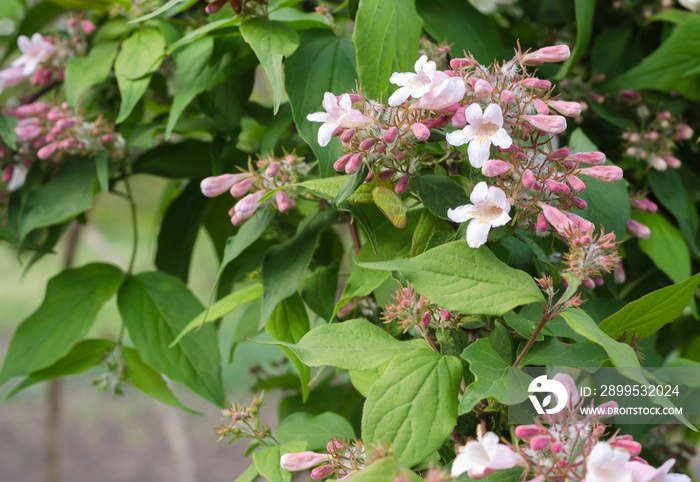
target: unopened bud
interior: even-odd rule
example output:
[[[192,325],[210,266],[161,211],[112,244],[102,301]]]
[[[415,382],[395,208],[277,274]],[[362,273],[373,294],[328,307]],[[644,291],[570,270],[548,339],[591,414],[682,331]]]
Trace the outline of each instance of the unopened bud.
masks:
[[[578,177],[573,175],[568,175],[567,179],[572,188],[577,192],[581,192],[585,191],[586,188],[586,184],[579,178]]]
[[[538,202],[538,206],[542,209],[542,213],[549,223],[561,234],[565,234],[566,230],[571,227],[571,222],[567,216],[556,208],[553,207],[543,202]]]
[[[490,94],[493,88],[489,82],[485,80],[481,79],[477,79],[474,83],[474,90],[478,97],[484,97]]]
[[[677,169],[681,167],[681,162],[678,158],[668,155],[670,156],[665,156],[664,159],[670,168]]]
[[[282,455],[280,461],[280,465],[282,469],[292,472],[308,469],[320,464],[329,460],[328,454],[320,454],[310,451],[304,451],[306,452],[291,453]]]
[[[446,322],[451,320],[451,318],[452,316],[450,311],[442,309],[440,315],[442,320]]]
[[[254,182],[254,178],[251,177],[240,181],[232,185],[230,192],[232,196],[238,198],[243,197],[247,193],[248,193]]]
[[[623,173],[622,169],[617,166],[597,166],[580,169],[577,175],[584,175],[598,180],[604,182],[612,183],[620,181],[622,178]]]
[[[369,138],[362,141],[359,146],[361,150],[368,150],[375,145],[377,139],[373,138]]]
[[[51,157],[55,153],[58,148],[58,143],[52,142],[39,149],[37,153],[37,157],[42,160],[45,160]]]
[[[340,157],[334,164],[334,169],[337,171],[342,171],[346,168],[345,167],[350,159],[354,154],[350,153],[351,154],[346,154]]]
[[[692,128],[687,124],[680,124],[678,127],[678,131],[676,135],[677,138],[683,140],[687,140],[691,138],[694,132]]]
[[[585,288],[591,290],[595,288],[596,286],[595,282],[590,278],[585,278],[581,280],[581,285]]]
[[[378,178],[382,181],[386,181],[392,177],[394,176],[395,170],[391,169],[387,170],[385,170],[380,172],[378,176]]]
[[[509,104],[513,103],[516,99],[515,95],[510,91],[508,90],[503,90],[500,95],[500,97],[501,101],[507,104]]]
[[[388,144],[389,144],[393,143],[396,139],[398,134],[398,128],[394,126],[387,130],[383,137],[383,141]]]
[[[522,62],[523,64],[533,66],[540,65],[544,62],[561,62],[568,59],[570,55],[570,50],[568,46],[564,45],[557,45],[555,46],[550,46],[539,49],[533,52],[528,53],[523,57]]]
[[[290,207],[288,195],[283,191],[281,190],[276,192],[276,200],[277,206],[279,211],[283,213],[287,211]]]
[[[571,160],[577,161],[581,164],[589,166],[597,166],[601,165],[605,162],[606,156],[601,152],[593,151],[591,152],[585,152],[573,154],[569,156]]]
[[[514,167],[509,163],[501,160],[495,159],[489,159],[483,164],[482,169],[482,174],[487,177],[494,177],[503,175],[509,173]]]
[[[279,172],[281,167],[281,163],[277,162],[272,162],[266,169],[264,174],[268,177],[272,177],[276,176],[278,172]]]
[[[532,424],[527,425],[521,425],[515,428],[515,435],[522,439],[528,439],[532,437],[538,436],[543,434],[543,429],[539,426]]]
[[[87,20],[82,20],[80,23],[81,27],[86,34],[88,35],[92,35],[96,31],[96,27],[91,21]]]
[[[450,60],[450,66],[451,68],[456,70],[460,69],[464,69],[474,64],[474,63],[471,59],[465,58],[455,58]]]
[[[652,167],[659,171],[663,171],[667,170],[668,166],[667,162],[662,158],[657,156],[652,159],[651,162]]]
[[[404,175],[404,176],[400,178],[396,184],[394,189],[397,194],[402,194],[406,191],[408,184],[409,180],[409,176],[408,175]]]
[[[424,124],[420,123],[415,123],[411,125],[411,127],[413,133],[418,140],[424,141],[428,140],[430,135],[430,131]]]
[[[312,470],[310,477],[314,480],[321,480],[333,474],[335,470],[332,466],[328,465],[323,465]]]
[[[585,210],[588,206],[586,201],[580,198],[576,197],[571,197],[573,198],[570,198],[572,203],[576,208],[581,210]]]
[[[455,113],[452,118],[452,124],[455,129],[460,129],[466,126],[467,122],[465,114],[466,108],[461,106]]]
[[[531,126],[541,132],[556,134],[558,134],[566,130],[567,125],[564,117],[556,115],[546,115],[539,114],[535,115],[523,115],[519,117],[528,122]]]
[[[633,219],[629,219],[626,225],[629,232],[640,239],[645,240],[649,238],[652,234],[650,229],[646,226]]]
[[[534,99],[533,103],[536,110],[538,114],[546,115],[549,114],[549,109],[545,103],[539,99]]]
[[[560,113],[560,114],[571,117],[576,117],[581,114],[582,108],[581,104],[577,102],[570,102],[564,101],[552,100],[547,102],[548,106]]]
[[[345,172],[348,174],[353,174],[358,171],[362,164],[363,157],[363,153],[356,153],[351,156],[345,167]]]
[[[550,192],[555,193],[559,192],[559,183],[555,181],[550,179],[546,179],[544,182],[545,186]]]
[[[341,134],[340,138],[343,143],[349,143],[356,133],[356,130],[352,128],[348,129],[347,129]]]
[[[425,312],[427,313],[424,313],[421,320],[421,324],[424,329],[429,327],[427,326],[429,326],[432,319],[432,316],[430,312]]]
[[[401,161],[404,160],[404,155],[401,151],[397,150],[393,150],[392,153],[392,154],[397,161]]]
[[[542,450],[548,447],[552,442],[552,438],[545,436],[538,436],[531,439],[529,443],[532,449],[537,451]]]

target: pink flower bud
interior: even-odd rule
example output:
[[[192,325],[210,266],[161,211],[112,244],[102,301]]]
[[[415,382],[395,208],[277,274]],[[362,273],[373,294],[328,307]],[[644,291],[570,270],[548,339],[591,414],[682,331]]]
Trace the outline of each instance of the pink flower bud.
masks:
[[[633,219],[629,219],[626,226],[630,233],[639,238],[645,240],[649,238],[652,234],[650,229],[646,226]]]
[[[272,177],[276,176],[278,172],[279,172],[281,167],[281,163],[277,162],[272,162],[266,169],[264,174],[268,177]]]
[[[614,401],[609,401],[602,404],[597,407],[598,412],[606,415],[604,416],[610,416],[614,415],[618,408],[618,403]],[[622,270],[623,278],[622,282],[624,282],[624,270]],[[620,266],[621,268],[621,263]]]
[[[71,148],[75,146],[76,142],[75,139],[69,138],[58,142],[58,149],[62,150],[66,150]]]
[[[22,105],[8,112],[8,116],[9,115],[20,117],[29,117],[44,114],[48,106],[42,102],[37,102],[35,103]]]
[[[619,97],[621,101],[627,102],[631,102],[635,100],[636,99],[637,91],[633,89],[626,89],[618,92]]]
[[[670,156],[665,156],[664,159],[670,168],[677,169],[681,167],[681,162],[678,158],[668,155]]]
[[[582,110],[581,104],[577,102],[570,102],[564,101],[552,100],[547,102],[548,106],[560,113],[560,114],[571,117],[576,117],[580,115]]]
[[[257,192],[249,194],[242,198],[234,207],[235,213],[239,219],[245,220],[252,216],[259,206],[258,202],[265,193],[264,191],[257,191]]]
[[[567,179],[572,188],[577,192],[581,192],[585,191],[586,187],[585,183],[579,178],[578,177],[573,175],[568,175]]]
[[[522,86],[530,89],[541,90],[548,90],[551,86],[551,82],[545,80],[541,80],[533,77],[522,80]]]
[[[430,130],[422,123],[415,123],[411,125],[411,127],[413,133],[418,140],[425,141],[429,138],[430,134]]]
[[[278,209],[282,213],[286,212],[290,206],[289,199],[287,195],[284,191],[281,190],[276,192],[276,201]]]
[[[356,130],[352,128],[348,129],[347,129],[341,134],[340,138],[343,143],[349,143],[356,133]]]
[[[364,101],[363,97],[357,94],[342,94],[338,96],[336,96],[338,103],[341,99],[344,95],[348,95],[352,104],[354,104],[358,102]]]
[[[542,213],[547,220],[560,234],[564,234],[567,229],[571,227],[572,223],[566,215],[557,209],[543,202],[538,202],[538,206],[542,209]]]
[[[507,162],[495,159],[488,159],[482,167],[482,174],[487,177],[494,177],[503,175],[508,173],[514,168],[511,164]]]
[[[618,440],[614,443],[614,447],[623,449],[629,452],[631,456],[636,456],[640,454],[642,450],[642,445],[638,442],[631,440],[622,439],[624,440]]]
[[[534,450],[538,451],[547,448],[552,442],[552,438],[545,436],[538,436],[530,439],[530,447]]]
[[[353,155],[351,152],[350,154],[346,154],[340,157],[334,164],[334,169],[339,172],[344,170],[346,165],[350,159]]]
[[[546,179],[544,182],[545,186],[550,192],[555,193],[559,192],[559,183],[555,181],[550,179]]]
[[[481,79],[477,79],[474,83],[474,90],[478,97],[484,97],[490,94],[493,89],[490,83],[485,80]]]
[[[663,171],[667,170],[668,166],[667,162],[662,158],[657,156],[652,159],[651,162],[652,167],[659,171]],[[645,158],[645,155],[640,157]],[[645,154],[647,153],[642,153]]]
[[[658,132],[652,131],[653,132],[648,132],[644,134],[644,138],[653,141],[655,141],[659,139],[659,135]]]
[[[567,125],[564,117],[556,115],[546,115],[539,114],[535,115],[523,115],[519,117],[528,122],[531,126],[541,132],[547,133],[558,134],[566,130]]]
[[[646,200],[645,203],[646,204],[646,208],[649,212],[654,213],[658,211],[658,207],[657,204],[649,200]]]
[[[532,171],[528,169],[523,172],[522,177],[523,186],[526,188],[531,188],[534,186],[535,182],[535,177]]]
[[[368,150],[372,147],[373,147],[376,142],[376,138],[369,138],[362,141],[359,146],[361,150]]]
[[[515,428],[515,435],[522,439],[526,439],[537,436],[542,435],[544,431],[541,427],[533,424],[528,425],[521,425]]]
[[[389,170],[385,170],[380,172],[378,176],[379,180],[385,181],[389,179],[394,175],[395,171],[396,170],[390,169]]]
[[[515,95],[510,91],[508,90],[503,90],[500,95],[500,100],[506,104],[509,104],[513,103],[516,99]]]
[[[685,124],[680,124],[678,127],[678,131],[676,135],[678,139],[685,140],[687,140],[691,138],[693,134],[693,130],[689,125]]]
[[[216,13],[220,11],[222,9],[225,4],[225,2],[221,1],[215,1],[211,3],[205,8],[206,13],[211,15]]]
[[[332,440],[334,441],[328,442],[326,447],[327,451],[331,453],[335,452],[339,450],[343,450],[346,448],[346,444],[342,443],[343,442],[336,440]]]
[[[564,183],[559,182],[558,185],[558,192],[562,194],[567,194],[571,191],[568,185]]]
[[[540,212],[537,217],[536,227],[537,231],[542,232],[544,232],[548,231],[548,223],[543,213],[541,212]]]
[[[425,312],[427,313],[424,313],[421,320],[421,324],[424,329],[428,327],[432,318],[431,313],[429,312]]]
[[[383,137],[383,141],[388,144],[389,144],[393,143],[396,139],[398,134],[398,128],[394,126],[387,130]]]
[[[331,137],[338,137],[342,135],[344,133],[345,129],[344,127],[340,126],[339,126],[335,128],[331,134]]]
[[[452,316],[450,311],[442,309],[440,315],[442,320],[446,322],[451,320],[451,318]]]
[[[323,465],[312,470],[310,477],[314,480],[321,480],[333,474],[335,470],[332,466],[328,465]]]
[[[585,278],[581,280],[581,285],[585,288],[591,290],[595,288],[596,286],[594,281],[590,278]]]
[[[384,153],[386,149],[386,144],[381,144],[376,147],[376,151],[379,153]]]
[[[96,27],[91,21],[87,20],[81,20],[80,25],[83,30],[87,35],[91,35],[95,33],[96,29]]]
[[[2,182],[7,183],[11,180],[14,168],[12,165],[8,165],[3,171],[2,176]]]
[[[465,58],[455,58],[450,60],[450,66],[451,68],[456,70],[460,69],[464,69],[474,64],[474,63],[471,59]]]
[[[49,158],[54,154],[58,147],[58,143],[52,142],[39,149],[36,156],[40,159],[45,160]]]
[[[369,171],[364,181],[364,183],[366,183],[370,182],[374,179],[375,175],[374,171]]]
[[[540,65],[544,62],[561,62],[567,60],[570,55],[570,50],[568,46],[564,45],[559,45],[555,46],[551,46],[542,48],[530,53],[528,53],[523,57],[522,64],[534,66]]]
[[[572,203],[577,209],[584,210],[587,208],[587,202],[584,200],[580,198],[576,197],[572,197],[571,200]]]
[[[603,164],[606,159],[605,155],[601,152],[595,151],[590,152],[585,152],[573,154],[568,158],[577,161],[581,164],[589,166],[598,166]]]
[[[594,92],[591,92],[588,94],[590,99],[594,102],[598,104],[602,104],[605,100],[605,97],[601,95]]]
[[[397,161],[401,161],[404,160],[404,155],[401,151],[397,150],[393,150],[392,153],[392,154]]]
[[[24,142],[32,140],[36,138],[41,134],[42,130],[38,123],[32,123],[24,125],[18,125],[15,130],[16,134],[16,140],[19,142]]]
[[[54,107],[49,111],[47,115],[47,119],[52,122],[56,122],[61,119],[67,116],[66,115],[61,109],[57,108],[59,107]]]
[[[557,442],[553,444],[552,443],[551,450],[554,453],[559,453],[562,451],[563,447],[563,446],[561,443]]]
[[[549,114],[549,109],[545,103],[539,99],[534,99],[533,103],[536,110],[538,114],[546,115]]]
[[[325,454],[320,454],[310,451],[296,453],[284,454],[281,456],[280,465],[282,469],[292,472],[308,469],[325,462],[329,461],[329,456]]]
[[[617,166],[594,166],[596,167],[591,167],[580,169],[577,174],[587,176],[603,182],[607,182],[611,183],[621,181],[623,173],[622,169]]]
[[[564,212],[565,216],[569,219],[574,227],[578,228],[578,230],[584,233],[592,233],[595,229],[593,223],[585,219],[578,215],[568,212]]]
[[[403,194],[406,190],[408,185],[409,179],[409,175],[405,175],[399,179],[395,186],[395,191],[398,195]]]
[[[455,129],[460,129],[466,126],[467,122],[465,114],[466,108],[461,106],[455,113],[452,118],[452,124]]]
[[[245,195],[249,191],[252,186],[254,182],[254,178],[250,177],[237,182],[231,186],[230,192],[233,197],[239,198]]]
[[[362,164],[363,157],[363,153],[356,153],[351,156],[345,167],[345,172],[348,174],[353,174],[359,170]]]

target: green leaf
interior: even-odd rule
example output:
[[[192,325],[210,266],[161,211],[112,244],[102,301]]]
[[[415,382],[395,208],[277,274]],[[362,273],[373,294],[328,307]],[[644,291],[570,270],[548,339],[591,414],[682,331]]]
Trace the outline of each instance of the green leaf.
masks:
[[[499,470],[483,478],[475,479],[470,478],[466,472],[457,478],[457,481],[467,481],[478,480],[481,482],[519,482],[523,480],[524,476],[522,468],[512,468],[514,469]]]
[[[694,14],[692,12],[685,10],[675,9],[671,8],[671,9],[662,10],[651,17],[645,22],[648,24],[657,21],[663,21],[675,24],[680,24],[684,22]]]
[[[16,129],[18,121],[16,117],[11,116],[7,116],[1,113],[0,114],[0,139],[8,146],[15,151],[17,149],[16,138]]]
[[[364,183],[369,171],[367,164],[363,162],[358,171],[351,175],[346,176],[345,180],[332,203],[337,207],[347,199]]]
[[[424,480],[413,471],[408,469],[392,458],[383,458],[373,463],[369,466],[362,470],[352,475],[353,482],[381,482],[401,480],[403,482],[419,482]]]
[[[262,477],[269,482],[290,482],[292,473],[281,468],[280,463],[280,459],[283,454],[300,452],[305,450],[307,446],[306,442],[302,441],[296,441],[285,444],[268,446],[257,452],[253,453],[253,458],[254,464],[257,470]]]
[[[33,230],[37,228],[61,223],[68,220],[89,209],[92,205],[93,199],[99,189],[96,177],[96,170],[93,161],[74,159],[64,165],[54,177],[46,184],[33,186],[28,193],[20,213],[18,234],[22,239]]]
[[[485,247],[475,249],[469,247],[465,241],[457,241],[434,248],[414,258],[370,263],[357,263],[362,267],[371,269],[402,272],[415,289],[446,309],[475,314],[501,315],[515,307],[533,302],[543,302],[543,297],[538,287],[527,273],[512,268],[503,263]]]
[[[129,23],[138,23],[143,22],[152,18],[158,17],[181,4],[187,3],[190,0],[169,0],[159,8],[149,13],[137,18],[130,21]]]
[[[575,332],[583,336],[587,339],[603,347],[607,353],[613,365],[619,368],[636,368],[640,367],[639,361],[634,351],[629,345],[616,341],[607,334],[583,311],[577,308],[571,308],[562,312],[560,315]]]
[[[190,333],[184,337],[173,348],[168,347],[188,323],[203,310],[203,306],[179,279],[160,272],[148,272],[126,278],[118,296],[118,307],[134,345],[145,362],[171,379],[183,383],[195,392],[218,406],[224,406],[224,396],[221,379],[220,357],[216,332],[212,325],[205,325],[196,333]]]
[[[500,36],[491,19],[480,12],[467,1],[437,0],[415,0],[418,12],[424,21],[424,28],[436,41],[440,42],[446,38],[449,43],[453,43],[452,52],[455,57],[461,57],[464,51],[471,52],[478,61],[486,65],[502,57],[502,50]]]
[[[293,29],[283,23],[262,17],[244,19],[240,26],[240,33],[255,52],[272,85],[274,104],[273,111],[276,115],[279,108],[284,88],[283,75],[283,58],[291,55],[299,45],[299,37]]]
[[[185,35],[180,39],[167,47],[161,58],[172,53],[176,50],[197,40],[207,37],[220,30],[226,30],[236,26],[241,20],[242,16],[236,16],[232,17],[226,17],[206,24],[201,27],[191,31]]]
[[[299,186],[303,187],[322,197],[332,200],[338,199],[342,190],[350,183],[354,184],[352,176],[344,175],[310,180],[300,183]],[[344,201],[369,204],[373,203],[372,192],[373,187],[371,183],[360,183],[356,189],[346,196],[340,202]]]
[[[356,16],[353,34],[359,78],[364,95],[373,99],[386,98],[390,77],[393,72],[412,72],[417,57],[422,26],[422,20],[416,10],[414,0],[360,0],[359,7]]]
[[[630,209],[629,196],[624,182],[606,183],[594,179],[586,178],[586,190],[578,196],[589,204],[586,209],[577,213],[597,226],[603,226],[606,233],[615,232],[617,239],[623,239],[626,227],[626,223],[630,216]],[[573,147],[572,152],[582,152],[599,150],[579,127],[570,136],[569,144]]]
[[[309,366],[333,366],[350,370],[369,370],[394,357],[415,351],[418,347],[414,344],[398,341],[381,328],[361,319],[357,319],[317,327],[303,336],[299,342],[295,344],[280,342],[257,342],[264,344],[269,344],[289,347],[303,363]]]
[[[320,317],[329,322],[333,315],[338,282],[338,276],[340,264],[337,260],[329,266],[318,268],[311,277],[305,280],[302,284],[302,297],[310,309]]]
[[[547,366],[556,366],[590,368],[597,368],[602,366],[608,361],[608,357],[604,349],[595,344],[587,343],[580,343],[566,344],[559,341],[553,337],[548,337],[545,341],[533,344],[521,361],[520,366],[532,365]]]
[[[635,67],[602,86],[602,94],[625,89],[656,89],[664,91],[675,90],[691,100],[700,99],[700,71],[690,75],[686,74],[700,66],[700,16],[692,15],[688,20],[678,25],[660,47]]]
[[[325,226],[337,217],[337,211],[329,209],[324,211],[316,211],[302,221],[295,235],[287,241],[269,249],[263,261],[262,274],[263,292],[262,299],[263,307],[260,320],[260,327],[264,326],[278,303],[296,292],[304,272],[308,266],[316,246],[320,232]]]
[[[258,470],[254,464],[252,464],[239,476],[235,480],[234,482],[253,482],[257,479],[259,474]]]
[[[462,365],[458,358],[450,356],[442,356],[427,349],[421,349],[410,354],[396,358],[389,364],[384,373],[370,388],[364,407],[362,421],[362,433],[364,442],[368,444],[391,442],[393,449],[398,461],[412,467],[440,448],[457,423],[458,393],[462,372]]]
[[[331,30],[333,28],[328,23],[325,16],[314,12],[303,12],[297,8],[283,7],[270,12],[268,16],[270,20],[282,22],[295,30],[301,30],[314,28]]]
[[[271,315],[265,326],[267,332],[273,340],[286,342],[292,344],[298,343],[309,330],[310,326],[308,317],[305,306],[299,294],[296,293],[291,296],[281,301],[274,310]],[[280,345],[279,347],[293,364],[300,378],[303,401],[305,403],[309,393],[310,371],[308,367],[302,363],[290,348]]]
[[[134,108],[146,91],[150,82],[152,74],[157,70],[160,64],[161,55],[165,48],[165,41],[159,30],[150,29],[136,31],[124,42],[115,62],[115,72],[121,96],[121,104],[116,123],[120,123],[128,118]]]
[[[653,192],[660,202],[673,214],[677,221],[680,229],[694,255],[700,259],[700,250],[697,245],[698,217],[698,213],[694,203],[684,188],[678,172],[674,170],[669,170],[662,172],[652,169],[647,174],[647,178]]]
[[[131,348],[123,347],[123,357],[126,368],[126,374],[130,382],[137,388],[146,394],[167,404],[193,414],[204,415],[201,413],[190,409],[185,406],[177,399],[159,373],[143,362],[137,351]]]
[[[106,42],[94,46],[90,52],[86,57],[71,57],[66,64],[64,85],[66,93],[66,97],[68,101],[74,109],[77,105],[82,95],[91,88],[104,83],[108,80],[116,57],[119,44],[116,42]]]
[[[296,412],[282,420],[276,433],[275,437],[281,444],[285,444],[299,440],[304,441],[308,443],[308,450],[319,450],[324,449],[334,436],[339,439],[343,438],[350,440],[356,437],[353,427],[345,418],[335,413],[329,412],[325,412],[321,414],[315,415],[303,412]]]
[[[113,341],[100,339],[87,339],[79,342],[72,348],[68,354],[58,360],[49,367],[33,372],[13,388],[11,392],[2,400],[5,401],[20,391],[39,382],[80,373],[90,369],[103,361],[106,355],[114,348],[115,344]]]
[[[528,319],[513,311],[509,311],[504,316],[505,322],[517,332],[525,338],[529,339],[534,335],[538,322]],[[544,335],[540,332],[537,337],[536,341],[544,340]]]
[[[501,358],[491,346],[488,339],[482,338],[471,344],[463,351],[462,358],[469,362],[469,369],[475,377],[475,381],[468,385],[459,404],[459,414],[470,412],[478,402],[485,398],[492,398],[503,404],[518,403],[523,400],[516,400],[509,396],[509,387],[527,387],[531,378]],[[526,393],[528,389],[522,390],[512,390],[512,393]]]
[[[106,150],[101,150],[97,155],[95,159],[96,171],[99,184],[100,188],[102,192],[109,192],[109,161],[108,156]]]
[[[48,0],[66,8],[84,10],[102,10],[108,8],[111,4],[118,3],[124,4],[123,0]]]
[[[355,68],[355,53],[353,43],[347,39],[340,39],[330,31],[312,30],[301,35],[299,49],[285,61],[285,85],[298,131],[305,142],[311,146],[318,160],[321,177],[329,177],[334,173],[333,164],[340,156],[341,141],[334,137],[326,147],[319,146],[317,139],[317,132],[321,124],[308,121],[305,117],[311,113],[324,110],[322,106],[324,92],[332,92],[338,95],[354,89],[357,76]]]
[[[178,143],[164,143],[138,156],[133,164],[134,173],[146,173],[171,178],[201,178],[212,175],[211,164],[207,156],[202,156],[203,151],[207,153],[211,144],[195,140],[188,140]]]
[[[12,338],[0,375],[0,386],[15,376],[29,374],[49,366],[69,353],[73,346],[87,334],[103,304],[116,293],[123,280],[123,273],[117,267],[107,264],[93,263],[80,268],[62,271],[48,282],[45,297],[40,307],[19,325]]]
[[[464,189],[452,179],[446,176],[434,175],[421,175],[413,178],[412,180],[416,185],[420,197],[425,207],[436,216],[444,219],[448,219],[446,210],[470,203],[469,197],[465,193]]]
[[[629,337],[645,338],[657,332],[661,327],[677,318],[693,298],[694,293],[700,281],[700,273],[682,282],[650,293],[637,300],[626,305],[619,311],[601,322],[599,328],[612,338],[619,339],[624,333]]]
[[[407,222],[407,209],[400,196],[390,189],[382,186],[377,186],[372,192],[374,202],[376,205],[395,227],[401,229],[405,227]]]
[[[651,236],[645,240],[639,240],[639,246],[643,252],[647,254],[658,268],[662,271],[675,283],[680,283],[691,276],[691,262],[689,250],[681,232],[659,213],[641,212],[634,212],[634,219],[651,229]]]
[[[591,38],[592,34],[596,0],[574,0],[577,32],[576,35],[576,44],[569,58],[561,67],[554,79],[558,81],[568,76],[572,69],[587,51]]]
[[[368,243],[362,246],[356,263],[347,281],[340,299],[337,303],[334,311],[334,315],[354,297],[366,296],[380,286],[391,274],[387,271],[379,271],[363,268],[358,262],[382,261],[392,259],[397,256],[402,256],[409,253],[412,241],[411,234],[413,222],[410,215],[408,228],[400,229],[396,228],[387,220],[376,229],[377,247],[377,254],[375,254],[372,244]]]
[[[170,345],[171,347],[177,344],[188,333],[201,327],[206,323],[214,321],[223,317],[231,313],[240,306],[244,305],[261,297],[262,293],[262,285],[258,283],[242,288],[222,298],[205,310],[199,314],[186,325]]]

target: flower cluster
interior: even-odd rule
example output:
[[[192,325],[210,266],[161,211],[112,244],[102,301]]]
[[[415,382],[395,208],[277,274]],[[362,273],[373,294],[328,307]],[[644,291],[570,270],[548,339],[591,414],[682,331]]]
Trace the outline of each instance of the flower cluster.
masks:
[[[452,313],[433,304],[430,301],[424,294],[419,294],[414,291],[409,283],[406,288],[399,288],[396,293],[392,295],[394,303],[387,303],[383,311],[383,315],[386,323],[396,323],[401,327],[404,333],[414,327],[418,327],[423,330],[433,325],[439,324],[443,321],[449,321],[452,317]]]
[[[452,467],[452,475],[457,476],[465,472],[472,478],[479,479],[495,472],[519,466],[535,477],[531,481],[543,482],[551,480],[570,480],[589,482],[689,482],[690,478],[684,475],[668,474],[676,460],[670,459],[657,469],[639,457],[643,446],[628,435],[620,435],[616,432],[605,440],[607,426],[601,423],[597,417],[579,415],[579,409],[585,402],[580,397],[572,378],[565,374],[558,374],[553,378],[566,387],[569,397],[568,403],[562,411],[553,415],[544,415],[533,424],[515,427],[515,444],[501,443],[497,435],[490,432],[484,433],[480,425],[476,438],[460,448]],[[595,408],[595,413],[612,413],[618,405],[614,402],[608,402]]]
[[[2,180],[6,183],[8,191],[13,191],[22,187],[30,166],[38,159],[56,163],[66,156],[79,155],[83,156],[95,155],[105,148],[115,158],[121,157],[125,146],[125,141],[116,131],[113,125],[100,116],[95,121],[86,121],[73,111],[67,103],[56,105],[40,102],[36,102],[20,106],[5,113],[18,118],[16,130],[17,149],[13,151],[7,146],[0,148],[0,164],[3,174]]]
[[[563,262],[567,266],[566,271],[572,273],[581,280],[583,286],[590,289],[604,283],[601,274],[611,272],[621,260],[617,250],[619,243],[615,241],[615,233],[606,234],[602,227],[600,236],[588,231],[584,231],[579,227],[572,224],[568,228],[566,236],[569,241],[569,250],[563,255]]]
[[[255,395],[249,407],[248,405],[239,406],[235,401],[232,407],[227,400],[227,409],[223,410],[222,414],[232,421],[227,425],[222,425],[214,430],[220,436],[219,440],[230,436],[232,438],[229,443],[241,438],[246,438],[258,440],[264,443],[267,438],[274,440],[270,427],[263,424],[260,419],[260,408],[263,404],[263,396]]]
[[[681,161],[673,155],[677,142],[690,139],[693,134],[693,128],[673,117],[669,111],[662,111],[640,130],[633,130],[623,133],[622,137],[625,142],[627,155],[640,160],[659,171],[663,171],[670,167],[676,169],[680,167]]]
[[[252,216],[261,205],[261,199],[271,191],[276,191],[271,203],[275,209],[281,212],[285,212],[296,205],[294,198],[296,193],[292,190],[284,190],[296,184],[309,170],[309,166],[299,157],[292,153],[288,155],[285,151],[285,156],[281,159],[271,155],[258,158],[254,168],[250,160],[248,171],[235,174],[225,174],[206,178],[201,183],[201,192],[208,197],[215,197],[227,191],[235,198],[241,198],[229,212],[233,225],[239,225]]]
[[[388,100],[388,106],[367,99],[360,94],[343,94],[339,98],[327,92],[322,103],[327,112],[310,114],[308,120],[324,123],[319,130],[319,143],[326,146],[333,136],[339,136],[343,144],[343,155],[335,164],[336,169],[351,174],[358,171],[364,161],[369,169],[368,182],[375,176],[383,183],[395,181],[394,190],[400,194],[406,190],[410,176],[415,174],[425,165],[433,165],[434,159],[422,149],[417,149],[418,144],[429,139],[432,130],[452,126],[453,131],[447,133],[447,142],[454,146],[467,145],[467,157],[472,166],[479,169],[501,193],[479,185],[472,203],[453,211],[457,222],[473,219],[470,246],[477,247],[485,242],[489,228],[509,221],[510,205],[518,209],[513,218],[519,227],[543,232],[551,229],[544,211],[549,206],[563,212],[576,224],[583,223],[581,218],[569,210],[586,208],[586,202],[577,196],[587,188],[582,176],[606,182],[618,182],[622,176],[622,170],[615,166],[603,166],[605,155],[600,152],[571,153],[567,147],[558,148],[556,135],[563,133],[567,126],[564,116],[577,117],[583,108],[580,104],[552,97],[552,84],[527,72],[527,67],[565,60],[569,55],[568,47],[560,45],[529,52],[517,52],[512,60],[485,68],[471,56],[450,60],[450,70],[438,71],[435,63],[422,56],[415,64],[415,73],[394,73],[389,81],[399,87]],[[458,150],[450,156],[458,160],[465,154]]]
[[[315,467],[311,473],[311,478],[315,480],[321,480],[331,476],[336,476],[338,481],[349,479],[352,474],[365,468],[365,449],[362,440],[356,440],[352,442],[334,439],[327,444],[327,454],[322,454],[310,451],[286,454],[281,457],[280,464],[283,469],[292,472],[301,471]]]

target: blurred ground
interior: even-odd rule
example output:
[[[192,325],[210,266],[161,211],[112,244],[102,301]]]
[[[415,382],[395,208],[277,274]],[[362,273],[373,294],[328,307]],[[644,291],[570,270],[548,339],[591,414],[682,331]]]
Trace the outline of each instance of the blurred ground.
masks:
[[[59,466],[62,481],[138,482],[159,482],[232,481],[247,468],[252,460],[243,456],[248,442],[242,441],[229,445],[224,441],[218,443],[213,428],[222,422],[219,409],[181,387],[174,387],[177,395],[188,406],[205,414],[201,416],[191,415],[165,405],[127,386],[126,396],[114,398],[113,394],[101,393],[91,385],[90,379],[101,374],[99,368],[67,379],[62,382]],[[0,406],[0,482],[46,481],[45,459],[47,382],[28,388]],[[0,359],[4,359],[13,331],[22,320],[39,306],[44,295],[46,281],[60,270],[65,246],[58,246],[56,255],[47,255],[22,276],[23,267],[18,263],[16,251],[4,244],[0,248]],[[125,268],[131,249],[131,230],[127,203],[117,196],[100,194],[88,228],[82,231],[74,266],[80,266],[93,261],[108,261]],[[135,272],[152,270],[157,236],[159,196],[166,182],[151,177],[137,176],[133,185],[139,208],[139,247]],[[239,345],[233,365],[224,364],[224,381],[227,397],[245,402],[253,396],[248,388],[255,381],[246,368],[257,362],[282,358],[276,347],[248,344]],[[193,259],[189,285],[200,300],[207,300],[218,268],[214,252],[205,235],[198,240]],[[116,339],[121,322],[113,299],[102,310],[89,336]],[[223,321],[221,331],[221,353],[228,354],[233,325],[239,315],[235,313]],[[276,426],[275,401],[270,399],[268,408],[264,410],[266,423]],[[8,394],[19,378],[0,388],[0,399]],[[23,256],[22,261],[25,265],[30,256]]]

